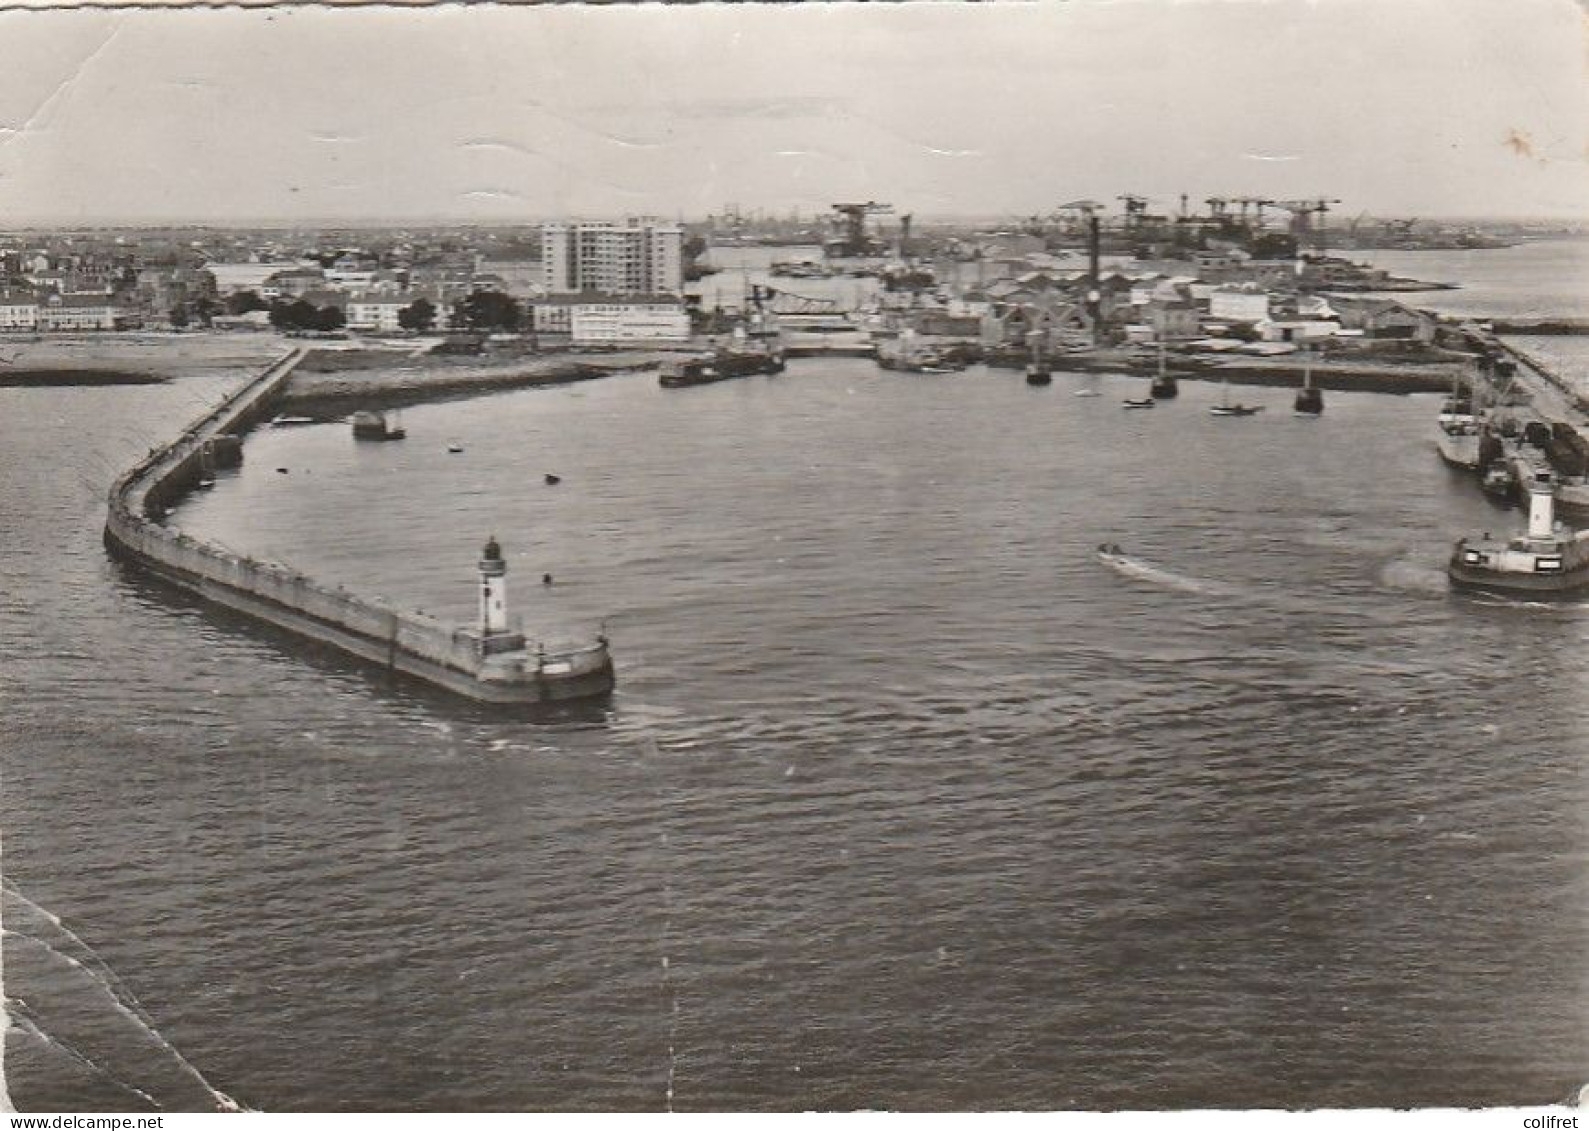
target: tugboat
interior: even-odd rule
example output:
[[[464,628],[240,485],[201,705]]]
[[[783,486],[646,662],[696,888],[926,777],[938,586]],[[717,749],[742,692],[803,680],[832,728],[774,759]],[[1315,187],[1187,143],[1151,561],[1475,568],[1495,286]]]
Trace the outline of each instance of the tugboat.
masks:
[[[1297,393],[1294,403],[1294,415],[1301,417],[1316,417],[1323,413],[1324,404],[1321,390],[1313,384],[1311,373],[1311,354],[1304,354],[1304,383]]]
[[[355,439],[383,441],[399,440],[406,437],[406,431],[395,412],[389,417],[380,411],[360,410],[351,416],[352,432]]]
[[[1453,587],[1514,595],[1551,596],[1567,594],[1589,587],[1589,530],[1574,530],[1555,522],[1554,508],[1556,483],[1551,471],[1538,468],[1528,481],[1529,513],[1527,529],[1522,535],[1506,540],[1495,540],[1487,533],[1477,540],[1458,539],[1448,565],[1448,576]]]

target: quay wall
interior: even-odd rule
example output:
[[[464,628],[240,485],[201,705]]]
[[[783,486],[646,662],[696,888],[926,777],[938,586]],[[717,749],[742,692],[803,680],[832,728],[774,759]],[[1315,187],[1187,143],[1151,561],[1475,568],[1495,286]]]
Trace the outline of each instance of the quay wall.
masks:
[[[1542,381],[1550,386],[1580,412],[1589,413],[1589,400],[1570,382],[1562,379],[1546,364],[1528,352],[1513,344],[1497,340],[1498,347],[1508,355],[1519,365],[1528,369]]]
[[[471,692],[479,659],[472,637],[419,614],[400,612],[383,603],[327,586],[287,566],[246,557],[178,531],[162,521],[171,504],[193,485],[202,470],[205,442],[244,429],[264,418],[304,354],[295,350],[184,430],[174,442],[157,448],[114,483],[109,495],[105,539],[112,551],[147,568],[152,573],[219,604],[371,661]]]

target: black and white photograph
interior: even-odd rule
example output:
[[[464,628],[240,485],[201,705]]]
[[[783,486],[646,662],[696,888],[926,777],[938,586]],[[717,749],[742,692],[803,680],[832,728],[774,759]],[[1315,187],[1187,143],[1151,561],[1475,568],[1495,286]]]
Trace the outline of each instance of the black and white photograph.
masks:
[[[1571,1127],[1589,1086],[1589,18],[1574,0],[948,0],[924,3],[8,5],[0,16],[0,1111],[32,1113],[1156,1113],[1527,1109],[1535,1127]]]

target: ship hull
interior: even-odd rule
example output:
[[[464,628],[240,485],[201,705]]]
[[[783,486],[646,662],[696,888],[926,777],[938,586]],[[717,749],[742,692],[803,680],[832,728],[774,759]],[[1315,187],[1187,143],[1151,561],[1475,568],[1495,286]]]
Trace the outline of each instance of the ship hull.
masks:
[[[1437,449],[1442,459],[1447,465],[1460,470],[1477,471],[1480,464],[1480,438],[1477,434],[1469,435],[1453,435],[1441,429],[1437,431],[1435,439]]]
[[[1448,577],[1453,587],[1465,590],[1508,595],[1520,595],[1542,598],[1569,598],[1589,591],[1589,565],[1560,573],[1530,573],[1499,571],[1472,567],[1458,560],[1448,563]]]

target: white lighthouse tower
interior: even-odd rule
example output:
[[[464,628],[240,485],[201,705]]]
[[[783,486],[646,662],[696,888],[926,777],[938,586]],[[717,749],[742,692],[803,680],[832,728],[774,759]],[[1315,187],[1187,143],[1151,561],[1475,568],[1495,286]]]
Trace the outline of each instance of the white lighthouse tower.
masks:
[[[1554,485],[1549,476],[1536,475],[1528,484],[1530,506],[1528,525],[1528,538],[1537,541],[1551,541],[1555,540],[1554,517]]]
[[[481,579],[479,623],[482,639],[507,633],[507,621],[505,609],[505,581],[506,565],[502,557],[501,548],[493,535],[484,546],[478,567]]]

